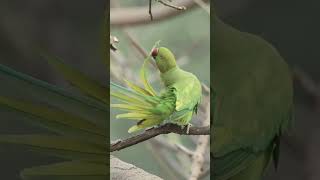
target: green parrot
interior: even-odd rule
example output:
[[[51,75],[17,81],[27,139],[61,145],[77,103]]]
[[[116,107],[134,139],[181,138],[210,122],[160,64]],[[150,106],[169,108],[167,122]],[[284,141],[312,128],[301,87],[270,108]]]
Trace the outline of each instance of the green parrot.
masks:
[[[193,114],[197,112],[197,107],[200,102],[202,93],[201,84],[197,77],[193,74],[180,69],[176,63],[175,57],[171,51],[163,46],[158,48],[153,48],[151,54],[160,73],[161,80],[166,88],[159,94],[151,86],[146,79],[145,66],[151,57],[147,57],[140,71],[140,75],[144,85],[144,89],[126,80],[127,84],[131,89],[126,88],[111,82],[111,95],[124,103],[120,104],[111,104],[111,107],[127,111],[127,113],[117,115],[116,118],[123,118],[139,121],[127,131],[130,133],[150,127],[158,125],[167,120],[182,126],[188,125],[187,132],[188,132]]]
[[[251,34],[239,31],[224,23],[216,17],[214,17],[213,30],[213,46],[212,77],[213,103],[212,110],[213,116],[212,129],[214,137],[211,144],[211,155],[213,163],[212,175],[214,180],[260,180],[273,157],[275,168],[278,164],[279,148],[279,142],[282,134],[289,128],[291,124],[293,105],[293,88],[291,74],[288,66],[276,50],[268,43],[264,40]]]

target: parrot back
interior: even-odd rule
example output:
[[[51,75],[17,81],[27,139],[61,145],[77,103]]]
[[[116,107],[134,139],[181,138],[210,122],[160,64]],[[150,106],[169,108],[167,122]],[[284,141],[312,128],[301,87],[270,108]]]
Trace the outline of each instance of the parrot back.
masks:
[[[191,119],[193,113],[197,108],[197,107],[200,102],[202,93],[201,84],[197,77],[193,74],[180,69],[180,68],[176,67],[166,72],[161,74],[161,78],[164,84],[167,88],[173,88],[176,96],[176,108],[175,106],[176,113],[172,116],[175,116],[171,119],[183,119],[184,123],[188,123]]]

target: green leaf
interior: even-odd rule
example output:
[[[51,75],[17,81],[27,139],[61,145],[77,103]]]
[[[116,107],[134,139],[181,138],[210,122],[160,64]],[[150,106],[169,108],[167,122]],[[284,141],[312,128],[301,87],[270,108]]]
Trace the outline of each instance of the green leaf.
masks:
[[[42,179],[49,180],[106,180],[108,175],[107,170],[107,165],[103,164],[99,164],[80,161],[73,161],[69,162],[65,162],[49,165],[34,167],[23,170],[21,174],[22,178],[26,180],[44,180]]]
[[[4,97],[0,96],[0,104],[4,105],[15,110],[16,111],[25,113],[33,116],[36,118],[32,119],[32,123],[39,124],[49,129],[62,134],[71,135],[79,138],[79,137],[98,142],[104,142],[106,138],[106,127],[97,125],[93,122],[55,108],[42,105],[36,105],[35,103],[18,100],[11,98]]]
[[[30,100],[49,104],[56,107],[63,107],[65,112],[70,112],[79,116],[96,120],[97,122],[101,123],[102,126],[106,127],[106,119],[108,110],[107,105],[88,97],[82,96],[78,96],[66,91],[61,88],[54,86],[43,81],[39,80],[27,75],[13,70],[7,67],[0,64],[0,80],[1,84],[0,93],[3,96],[10,96],[19,98],[24,99],[30,99]]]

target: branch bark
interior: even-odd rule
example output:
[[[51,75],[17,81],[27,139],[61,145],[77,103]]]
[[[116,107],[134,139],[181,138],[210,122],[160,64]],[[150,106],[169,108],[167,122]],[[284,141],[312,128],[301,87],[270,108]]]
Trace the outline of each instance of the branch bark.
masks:
[[[119,8],[112,8],[110,12],[110,25],[113,26],[128,26],[146,24],[152,23],[176,16],[188,11],[179,11],[175,9],[169,8],[160,4],[153,7],[152,8],[153,19],[151,22],[149,13],[148,12],[149,7],[141,7]],[[182,0],[176,2],[176,6],[183,6],[187,8],[187,10],[189,10],[195,7],[197,7],[197,4],[193,1],[195,0]]]
[[[143,180],[161,180],[163,179],[159,177],[149,173],[131,164],[124,162],[113,156],[110,156],[111,167],[111,179],[114,180],[138,180],[136,179]]]
[[[147,140],[161,134],[165,134],[174,133],[182,135],[208,135],[210,134],[210,126],[200,127],[192,127],[189,129],[189,133],[187,134],[186,129],[187,131],[187,127],[181,128],[181,126],[175,124],[169,123],[168,123],[164,125],[156,128],[152,128],[147,130],[140,134],[129,138],[124,140],[119,140],[116,142],[111,144],[110,150],[111,152],[120,150],[131,146]]]
[[[200,136],[199,135],[196,149],[194,152],[193,157],[193,161],[191,165],[191,174],[189,180],[196,180],[200,179],[201,176],[204,171],[205,157],[205,155],[208,150],[209,145],[210,141],[210,137],[208,136]],[[210,124],[210,104],[208,101],[206,109],[206,114],[207,116],[202,123],[203,126]]]

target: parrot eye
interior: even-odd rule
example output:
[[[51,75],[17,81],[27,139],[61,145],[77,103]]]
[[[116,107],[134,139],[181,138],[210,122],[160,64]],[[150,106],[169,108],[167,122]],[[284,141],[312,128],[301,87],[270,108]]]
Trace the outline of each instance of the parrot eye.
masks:
[[[153,49],[151,54],[154,59],[158,54],[158,48],[155,48]]]

